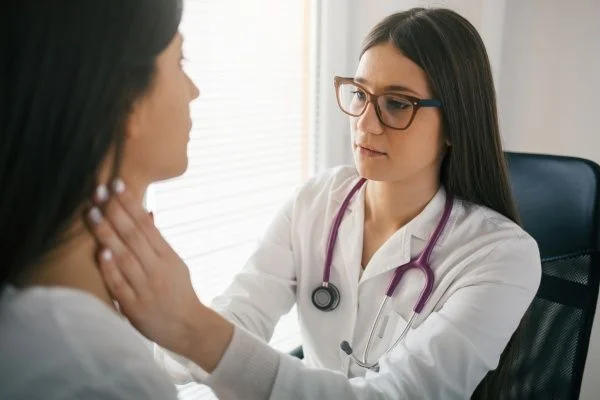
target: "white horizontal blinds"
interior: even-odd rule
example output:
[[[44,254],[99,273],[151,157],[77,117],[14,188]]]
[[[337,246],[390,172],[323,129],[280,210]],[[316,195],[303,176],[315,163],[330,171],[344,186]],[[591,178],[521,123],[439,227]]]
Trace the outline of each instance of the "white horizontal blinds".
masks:
[[[311,162],[310,169],[310,173],[317,173],[323,169],[324,163],[321,154],[324,148],[321,138],[321,115],[323,111],[319,105],[322,100],[320,94],[323,88],[322,76],[321,51],[322,25],[321,20],[323,16],[321,0],[309,0],[309,5],[311,13],[309,34],[311,38],[311,45],[308,50],[310,55],[309,64],[312,68],[312,73],[309,73],[309,79],[311,83],[308,93],[307,105],[309,106],[308,114],[310,123],[312,130],[309,155]]]
[[[152,186],[149,200],[157,226],[190,268],[195,289],[203,302],[207,304],[226,288],[248,258],[268,224],[297,187],[307,179],[309,173],[310,137],[309,121],[310,73],[309,62],[310,46],[308,1],[255,0],[251,1],[187,0],[184,4],[184,14],[181,29],[185,42],[186,69],[201,91],[201,95],[192,106],[193,129],[188,149],[189,169],[182,177]],[[272,345],[288,352],[300,342],[296,315],[291,313],[277,326]],[[213,397],[208,389],[193,385],[181,389],[180,398],[208,399]]]

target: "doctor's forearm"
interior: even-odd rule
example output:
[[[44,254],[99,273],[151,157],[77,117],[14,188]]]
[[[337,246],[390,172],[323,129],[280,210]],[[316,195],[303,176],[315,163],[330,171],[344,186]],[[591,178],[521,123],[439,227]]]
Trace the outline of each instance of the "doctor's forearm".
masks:
[[[197,316],[195,328],[188,333],[191,340],[195,337],[196,341],[188,340],[189,344],[186,348],[186,354],[181,354],[210,374],[197,381],[211,387],[220,398],[251,400],[264,400],[269,399],[278,370],[280,354],[263,341],[241,328],[235,326],[213,310],[203,306]]]
[[[216,368],[228,347],[232,339],[234,328],[233,324],[212,309],[201,305],[195,318],[190,324],[190,330],[187,337],[184,356],[191,360],[207,372],[210,373]]]

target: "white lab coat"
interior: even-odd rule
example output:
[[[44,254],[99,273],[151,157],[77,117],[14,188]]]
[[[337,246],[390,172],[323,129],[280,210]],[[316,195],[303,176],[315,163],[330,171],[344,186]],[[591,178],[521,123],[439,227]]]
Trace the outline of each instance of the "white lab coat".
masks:
[[[407,272],[396,290],[392,305],[386,312],[388,324],[381,340],[377,336],[368,361],[380,360],[380,373],[364,370],[349,362],[349,357],[339,348],[342,340],[348,340],[357,356],[362,356],[373,321],[395,268],[407,262],[422,250],[441,217],[446,194],[443,187],[419,215],[389,238],[373,256],[361,275],[365,185],[355,196],[341,224],[334,254],[330,281],[340,289],[341,299],[338,309],[330,312],[320,311],[313,306],[310,294],[321,284],[329,231],[336,212],[358,177],[354,167],[340,167],[312,179],[280,211],[244,268],[224,294],[215,300],[213,306],[236,324],[267,342],[279,318],[297,303],[306,365],[256,344],[252,358],[257,366],[273,366],[273,372],[247,372],[235,378],[235,383],[228,380],[235,368],[234,362],[248,345],[247,334],[237,327],[234,341],[211,379],[190,362],[158,349],[156,360],[176,379],[189,378],[210,383],[227,398],[252,398],[250,386],[264,385],[261,397],[276,399],[354,398],[359,399],[467,399],[486,373],[496,367],[501,353],[537,291],[541,276],[541,262],[536,242],[517,225],[493,210],[456,199],[447,226],[434,249],[430,260],[435,276],[434,291],[406,338],[391,354],[383,355],[405,326],[424,283],[421,273],[415,270]],[[248,380],[246,389],[243,375],[253,375]]]

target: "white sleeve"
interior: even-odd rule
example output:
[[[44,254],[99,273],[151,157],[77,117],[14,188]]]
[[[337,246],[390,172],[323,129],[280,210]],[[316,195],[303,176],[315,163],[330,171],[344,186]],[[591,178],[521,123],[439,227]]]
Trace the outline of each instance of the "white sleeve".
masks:
[[[167,373],[173,383],[177,385],[182,385],[193,382],[203,383],[208,375],[208,373],[199,366],[186,358],[154,344],[154,359],[159,368]]]
[[[337,372],[307,368],[302,362],[287,355],[279,353],[241,329],[236,329],[233,340],[217,368],[206,381],[216,392],[226,394],[227,399],[323,399],[390,400],[423,398],[432,399],[468,399],[486,373],[497,366],[499,357],[536,293],[541,277],[540,259],[536,244],[528,237],[517,237],[504,242],[478,262],[478,266],[471,275],[471,282],[455,291],[439,311],[430,314],[424,322],[408,334],[405,341],[389,355],[382,358],[380,373],[368,373],[366,377],[349,379]]]
[[[257,248],[244,267],[224,293],[215,298],[211,306],[234,324],[242,327],[265,341],[270,340],[275,326],[281,316],[289,312],[296,299],[296,273],[291,240],[291,222],[294,200],[289,200],[275,217]],[[175,384],[184,384],[194,381],[202,384],[208,375],[202,368],[185,358],[155,345],[154,356],[157,365],[168,373]]]

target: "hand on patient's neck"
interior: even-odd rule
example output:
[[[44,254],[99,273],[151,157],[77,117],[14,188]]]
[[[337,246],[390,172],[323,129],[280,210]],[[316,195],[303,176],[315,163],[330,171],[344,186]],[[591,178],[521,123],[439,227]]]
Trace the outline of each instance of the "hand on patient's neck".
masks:
[[[84,210],[65,234],[62,242],[40,262],[32,268],[32,272],[24,282],[24,286],[61,286],[80,290],[90,293],[106,303],[109,307],[114,308],[114,303],[104,283],[97,266],[96,259],[99,250],[96,241],[86,228],[84,220]],[[142,202],[146,186],[128,185],[128,189]]]

